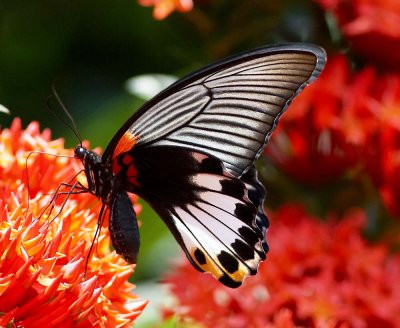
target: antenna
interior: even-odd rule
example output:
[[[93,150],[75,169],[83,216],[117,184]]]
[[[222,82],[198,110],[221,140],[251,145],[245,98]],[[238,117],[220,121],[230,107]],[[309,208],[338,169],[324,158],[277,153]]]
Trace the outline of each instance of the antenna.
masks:
[[[62,101],[57,92],[53,83],[52,86],[52,91],[53,95],[47,97],[46,104],[49,111],[59,120],[72,131],[72,132],[77,138],[80,144],[82,145],[82,139],[81,137],[78,129],[73,118]],[[51,107],[50,102],[51,97],[55,97],[60,106],[63,111],[67,116],[71,124],[70,124],[63,118]]]

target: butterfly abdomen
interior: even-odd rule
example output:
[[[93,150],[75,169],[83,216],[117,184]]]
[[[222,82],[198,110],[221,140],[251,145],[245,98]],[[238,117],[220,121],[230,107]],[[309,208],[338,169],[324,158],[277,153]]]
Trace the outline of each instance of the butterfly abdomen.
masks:
[[[138,225],[136,217],[131,201],[126,192],[118,192],[113,198],[110,207],[109,230],[113,246],[118,254],[123,255],[126,261],[130,263],[136,263],[140,244],[140,238]]]

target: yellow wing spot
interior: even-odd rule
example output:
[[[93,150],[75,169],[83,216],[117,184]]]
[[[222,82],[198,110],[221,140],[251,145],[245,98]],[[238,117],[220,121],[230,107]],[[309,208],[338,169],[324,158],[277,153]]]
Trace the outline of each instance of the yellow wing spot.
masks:
[[[237,282],[242,282],[247,275],[248,277],[249,272],[248,271],[245,267],[241,266],[236,272],[232,273],[227,273],[228,276],[233,280]]]
[[[201,250],[199,248],[195,248],[191,250],[191,256],[192,258],[200,268],[206,272],[208,272],[218,279],[222,277],[224,273],[221,271],[212,259]],[[204,258],[202,259],[202,263],[200,263],[198,255],[199,251],[201,253]]]
[[[223,264],[216,258],[214,260],[207,255],[199,248],[194,248],[191,252],[191,257],[201,269],[213,275],[215,278],[220,279],[224,274],[234,281],[240,283],[250,274],[248,268],[240,262],[239,267],[235,272],[231,273],[226,270],[222,271],[219,267],[224,268]]]

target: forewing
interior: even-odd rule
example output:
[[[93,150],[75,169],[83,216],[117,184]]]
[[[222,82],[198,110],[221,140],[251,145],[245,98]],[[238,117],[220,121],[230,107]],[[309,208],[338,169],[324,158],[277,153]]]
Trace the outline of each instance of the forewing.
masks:
[[[262,48],[233,57],[205,68],[179,81],[150,101],[124,125],[111,142],[104,155],[105,160],[115,159],[119,154],[133,147],[140,148],[160,146],[172,146],[189,148],[212,155],[222,160],[228,171],[234,175],[239,177],[249,169],[264,147],[279,118],[297,93],[320,74],[325,62],[325,52],[317,46],[301,44],[291,44]]]
[[[232,287],[240,286],[245,277],[256,274],[260,262],[265,259],[265,252],[263,246],[265,242],[265,237],[255,222],[257,209],[248,197],[245,184],[236,177],[226,171],[222,162],[216,158],[184,148],[167,146],[146,148],[139,151],[132,150],[128,155],[135,160],[131,163],[137,171],[137,183],[135,188],[130,190],[137,193],[143,198],[148,201],[166,223],[185,252],[191,263],[200,271],[209,272],[227,286]],[[132,188],[134,184],[127,184],[126,189]],[[124,162],[123,156],[118,161]],[[128,176],[125,180],[130,181]]]

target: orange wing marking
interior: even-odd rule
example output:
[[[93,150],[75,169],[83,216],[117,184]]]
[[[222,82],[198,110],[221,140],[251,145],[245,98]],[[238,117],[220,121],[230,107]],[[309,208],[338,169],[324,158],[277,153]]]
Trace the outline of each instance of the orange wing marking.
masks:
[[[119,141],[116,147],[115,148],[113,155],[113,160],[115,160],[119,155],[132,149],[138,141],[139,137],[134,135],[128,131],[126,131]]]

